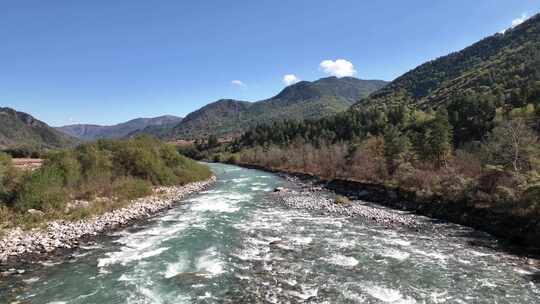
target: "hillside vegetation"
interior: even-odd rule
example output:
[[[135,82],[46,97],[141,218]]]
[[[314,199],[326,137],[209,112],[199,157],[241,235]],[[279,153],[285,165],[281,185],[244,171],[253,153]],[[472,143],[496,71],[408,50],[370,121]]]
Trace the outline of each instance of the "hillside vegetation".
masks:
[[[128,200],[151,194],[153,186],[168,185],[181,185],[186,183],[208,179],[211,175],[209,168],[179,154],[175,147],[146,136],[121,141],[101,140],[95,143],[84,144],[72,149],[50,152],[39,169],[32,171],[21,171],[14,168],[8,154],[0,154],[0,229],[22,224],[31,225],[51,219],[62,218],[75,218],[93,214],[116,208]],[[69,204],[80,200],[93,202],[85,208],[68,208]],[[31,209],[43,212],[43,216],[35,216],[36,212],[27,212]]]
[[[486,39],[462,51],[425,64],[406,74],[359,103],[349,111],[317,120],[295,121],[291,120],[259,125],[251,128],[231,144],[220,144],[214,139],[198,143],[190,152],[194,156],[235,163],[261,166],[266,168],[311,174],[330,180],[341,179],[379,185],[413,194],[416,201],[431,202],[455,202],[472,210],[488,210],[497,220],[513,218],[518,220],[513,238],[531,243],[529,238],[540,234],[538,223],[540,219],[540,69],[540,52],[534,46],[539,43],[540,18],[536,16],[518,27]]]
[[[536,15],[517,27],[509,29],[503,33],[498,33],[482,40],[462,50],[423,64],[398,78],[387,86],[373,94],[368,98],[357,103],[355,107],[385,103],[411,103],[419,105],[423,109],[449,103],[454,99],[465,94],[489,96],[505,104],[513,104],[523,102],[534,88],[538,86],[537,82],[540,78],[540,15]]]
[[[36,119],[28,114],[14,110],[10,108],[0,108],[0,149],[9,149],[21,147],[32,147],[36,149],[43,149],[67,147],[76,143],[76,139],[72,137],[57,131],[43,122]]]
[[[329,77],[312,82],[304,81],[297,83],[286,88],[273,98],[253,103],[244,101],[225,99],[212,103],[186,116],[166,137],[173,139],[192,139],[211,135],[222,136],[238,135],[250,127],[262,123],[269,123],[288,119],[292,120],[315,119],[324,117],[345,111],[359,99],[384,86],[387,82],[376,80],[361,80],[350,77],[339,78]]]

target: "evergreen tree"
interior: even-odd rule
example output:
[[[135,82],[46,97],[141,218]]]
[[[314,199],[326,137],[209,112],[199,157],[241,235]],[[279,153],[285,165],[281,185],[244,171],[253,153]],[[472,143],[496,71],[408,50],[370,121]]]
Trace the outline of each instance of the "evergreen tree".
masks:
[[[448,113],[445,108],[440,108],[437,112],[433,121],[429,129],[426,137],[432,159],[434,160],[436,166],[438,167],[442,166],[447,167],[447,159],[451,152],[451,142],[452,132],[450,124],[448,118]]]
[[[399,164],[399,162],[402,158],[403,154],[409,150],[410,143],[407,137],[395,126],[389,125],[384,132],[384,154],[388,168],[389,173],[392,174],[395,170]]]

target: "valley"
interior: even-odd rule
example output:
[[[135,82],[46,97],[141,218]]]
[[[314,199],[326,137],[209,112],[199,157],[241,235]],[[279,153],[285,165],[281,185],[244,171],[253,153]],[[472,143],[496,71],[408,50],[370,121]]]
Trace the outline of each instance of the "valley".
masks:
[[[98,243],[83,244],[66,258],[54,259],[31,266],[30,270],[0,283],[0,297],[3,301],[87,303],[92,302],[123,303],[127,301],[137,303],[244,303],[270,302],[311,303],[360,301],[366,303],[397,302],[401,303],[444,302],[462,302],[489,303],[504,301],[515,303],[532,303],[540,299],[540,290],[534,280],[535,270],[517,259],[491,248],[497,244],[491,237],[457,225],[433,223],[427,218],[390,210],[384,212],[415,221],[415,227],[394,225],[390,228],[367,219],[304,209],[288,209],[271,192],[277,187],[290,188],[289,199],[301,199],[302,184],[264,172],[217,164],[210,164],[217,179],[216,184],[207,190],[182,200],[177,206],[135,226],[105,235]],[[333,194],[322,191],[317,196],[331,198]]]

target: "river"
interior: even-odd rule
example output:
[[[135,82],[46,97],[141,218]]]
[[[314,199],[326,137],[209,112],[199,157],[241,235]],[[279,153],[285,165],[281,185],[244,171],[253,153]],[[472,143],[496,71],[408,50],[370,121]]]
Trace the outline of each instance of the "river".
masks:
[[[540,283],[534,280],[532,270],[516,263],[498,251],[475,245],[474,238],[491,241],[487,236],[456,225],[445,225],[435,230],[401,228],[389,229],[361,219],[327,215],[299,209],[289,209],[273,199],[272,190],[278,186],[291,187],[295,185],[271,173],[218,164],[210,164],[219,181],[210,189],[187,198],[176,207],[138,224],[102,237],[97,243],[84,246],[62,261],[49,261],[0,283],[0,303],[212,303],[540,303]]]

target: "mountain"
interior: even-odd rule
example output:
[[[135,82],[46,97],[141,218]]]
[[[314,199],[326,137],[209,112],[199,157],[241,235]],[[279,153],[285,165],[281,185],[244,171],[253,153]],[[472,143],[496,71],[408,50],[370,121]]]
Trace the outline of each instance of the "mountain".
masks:
[[[269,99],[256,102],[251,102],[227,99],[223,99],[207,105],[200,109],[187,115],[166,137],[178,139],[189,139],[212,134],[222,136],[238,134],[247,128],[253,125],[286,119],[316,119],[344,111],[361,98],[366,97],[372,92],[383,87],[387,82],[379,80],[362,80],[351,77],[338,78],[334,77],[329,77],[312,82],[302,81],[287,87],[274,97]]]
[[[77,140],[72,137],[62,133],[49,126],[45,123],[36,119],[27,113],[19,112],[10,108],[0,108],[0,148],[2,149],[26,146],[36,146],[42,148],[57,148],[64,147],[75,144]]]
[[[523,94],[522,88],[538,85],[540,78],[540,14],[532,17],[520,25],[484,39],[462,50],[423,64],[401,76],[352,107],[356,108],[371,104],[399,102],[414,103],[422,107],[435,106],[447,103],[457,96],[464,94],[476,94],[496,96],[500,100],[508,101],[512,95]]]
[[[106,138],[122,138],[146,132],[142,131],[149,127],[149,133],[158,130],[167,126],[172,127],[183,119],[175,116],[167,115],[154,118],[139,118],[131,120],[127,122],[111,126],[106,126],[86,124],[80,124],[63,126],[56,129],[62,132],[85,141],[89,141]]]

